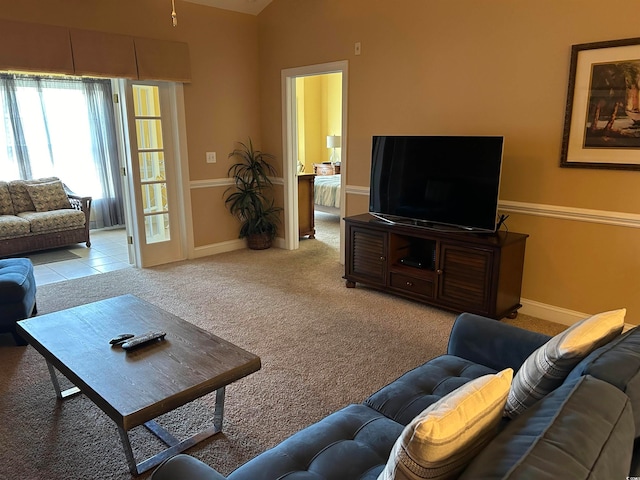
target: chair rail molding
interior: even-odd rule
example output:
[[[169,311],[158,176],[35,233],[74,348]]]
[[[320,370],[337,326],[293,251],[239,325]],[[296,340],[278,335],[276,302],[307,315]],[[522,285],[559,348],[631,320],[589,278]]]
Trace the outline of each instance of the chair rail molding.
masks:
[[[504,212],[515,213],[561,219],[635,228],[640,228],[640,214],[589,209],[561,206],[510,201],[499,201],[499,210]]]

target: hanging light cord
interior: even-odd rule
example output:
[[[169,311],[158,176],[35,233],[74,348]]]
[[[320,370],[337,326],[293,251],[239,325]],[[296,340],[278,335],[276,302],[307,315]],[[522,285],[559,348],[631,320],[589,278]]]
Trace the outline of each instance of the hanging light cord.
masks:
[[[172,24],[174,27],[177,26],[177,15],[175,9],[175,0],[172,0],[172,13],[171,11]]]

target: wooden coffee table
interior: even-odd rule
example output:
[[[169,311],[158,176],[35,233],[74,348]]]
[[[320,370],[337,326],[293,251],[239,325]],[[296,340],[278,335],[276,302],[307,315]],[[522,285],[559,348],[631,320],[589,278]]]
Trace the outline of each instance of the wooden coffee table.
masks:
[[[151,304],[129,294],[17,322],[18,331],[46,360],[57,397],[61,399],[82,392],[117,424],[130,471],[135,475],[146,471],[172,456],[221,431],[224,411],[225,386],[262,368],[260,358]],[[153,419],[214,391],[216,392],[213,425],[201,432],[181,441],[162,428]],[[167,449],[137,464],[130,443],[128,430],[143,424],[167,445]],[[109,344],[110,339],[122,333],[142,334],[154,330],[166,331],[165,340],[146,345],[129,352]],[[76,386],[61,392],[55,368]]]

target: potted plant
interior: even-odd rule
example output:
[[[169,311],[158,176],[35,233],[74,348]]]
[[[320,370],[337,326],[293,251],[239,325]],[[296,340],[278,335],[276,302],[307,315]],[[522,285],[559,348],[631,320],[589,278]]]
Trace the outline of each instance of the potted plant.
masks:
[[[280,219],[279,213],[283,208],[275,206],[271,193],[272,183],[268,175],[275,175],[276,171],[268,161],[274,158],[274,156],[254,149],[251,139],[249,138],[248,144],[239,143],[240,147],[232,151],[227,157],[237,160],[229,167],[228,175],[234,179],[234,185],[225,191],[225,204],[230,211],[241,223],[239,238],[247,238],[248,247],[252,249],[265,249],[270,247],[275,236]]]

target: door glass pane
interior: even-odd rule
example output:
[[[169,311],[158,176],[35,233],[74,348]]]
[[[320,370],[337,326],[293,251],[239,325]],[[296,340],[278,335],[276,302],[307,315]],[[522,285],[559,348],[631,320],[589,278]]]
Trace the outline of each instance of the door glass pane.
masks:
[[[157,86],[133,85],[134,105],[134,115],[137,117],[161,117],[160,109],[159,94],[158,95],[159,90]]]
[[[166,178],[164,159],[164,152],[147,152],[145,153],[139,153],[140,177],[142,182],[148,182],[161,180],[165,180]]]
[[[166,183],[154,183],[141,185],[144,213],[147,214],[159,212],[166,212],[168,209],[166,193]]]
[[[139,150],[154,149],[163,149],[162,129],[161,120],[136,119],[136,130]]]
[[[155,214],[146,216],[145,217],[145,226],[146,240],[147,244],[168,241],[170,240],[169,219],[168,214]]]

